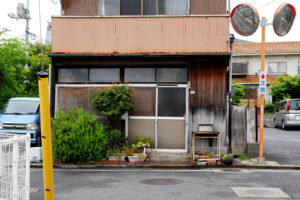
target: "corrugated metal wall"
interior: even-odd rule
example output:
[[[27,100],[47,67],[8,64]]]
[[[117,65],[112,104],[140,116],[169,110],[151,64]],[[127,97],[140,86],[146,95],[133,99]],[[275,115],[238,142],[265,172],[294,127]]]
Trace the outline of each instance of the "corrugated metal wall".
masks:
[[[229,37],[229,18],[225,16],[223,17],[205,17],[196,16],[192,17],[108,17],[90,17],[72,18],[56,17],[52,18],[53,22],[52,29],[52,52],[64,54],[167,54],[210,54],[229,53],[229,47],[228,43]]]
[[[98,0],[61,0],[62,10],[64,11],[64,15],[71,16],[94,16],[98,15]]]
[[[190,14],[226,14],[227,12],[226,0],[190,0]]]

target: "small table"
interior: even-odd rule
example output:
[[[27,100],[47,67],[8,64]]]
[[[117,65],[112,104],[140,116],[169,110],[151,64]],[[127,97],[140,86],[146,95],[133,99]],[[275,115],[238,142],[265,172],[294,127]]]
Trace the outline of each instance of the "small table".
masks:
[[[204,160],[220,160],[221,156],[220,158],[220,136],[219,132],[192,132],[192,156],[194,161],[195,151],[195,139],[217,139],[217,151],[218,159],[201,159]]]

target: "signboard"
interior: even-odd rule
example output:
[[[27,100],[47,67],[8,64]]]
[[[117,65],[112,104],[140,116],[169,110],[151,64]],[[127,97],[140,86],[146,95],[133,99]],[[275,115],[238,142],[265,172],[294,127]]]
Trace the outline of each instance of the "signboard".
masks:
[[[267,81],[265,72],[260,72],[259,79],[259,94],[266,94],[267,85]]]

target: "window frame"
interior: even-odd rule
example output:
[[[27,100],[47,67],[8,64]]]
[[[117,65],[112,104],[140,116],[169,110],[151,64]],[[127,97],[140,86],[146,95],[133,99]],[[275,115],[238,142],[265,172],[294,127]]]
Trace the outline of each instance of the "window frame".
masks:
[[[168,85],[187,84],[189,80],[189,69],[188,65],[149,65],[143,66],[139,65],[135,66],[114,66],[116,65],[110,66],[105,65],[101,66],[88,67],[78,66],[62,66],[56,69],[55,72],[55,83],[60,84],[85,84],[89,83],[94,84],[111,84],[115,83],[117,84],[121,84],[125,83],[125,68],[154,68],[154,75],[155,81],[153,82],[126,82],[126,84],[152,84],[163,85],[167,84]],[[157,81],[157,69],[159,69],[160,68],[185,68],[187,71],[187,81],[185,82],[161,82]],[[98,69],[100,68],[119,68],[119,81],[117,82],[92,82],[90,79],[90,69]],[[87,82],[71,82],[73,81],[63,82],[58,80],[59,72],[60,69],[81,69],[79,68],[83,68],[87,69],[88,73],[88,78]]]
[[[280,62],[268,62],[268,74],[282,74],[287,73],[287,62],[283,61],[278,61]],[[285,63],[285,72],[278,72],[278,64],[281,63]],[[270,72],[270,64],[273,64],[271,63],[276,63],[277,65],[277,67],[276,72]]]
[[[140,0],[141,2],[141,14],[139,15],[132,15],[135,16],[152,16],[150,15],[144,15],[144,1],[146,0]],[[105,16],[127,16],[125,15],[121,15],[121,9],[122,11],[121,2],[123,0],[119,0],[119,14],[117,15],[102,15]],[[166,12],[166,3],[167,5],[166,1],[168,0],[162,0],[164,1],[164,5],[163,14],[152,14],[155,15],[167,15]],[[187,6],[187,14],[185,15],[189,15],[190,13],[190,0],[187,0],[188,5]],[[99,4],[100,0],[98,0],[98,12],[97,12],[99,16],[99,8],[100,8]],[[183,15],[181,14],[175,14],[175,16],[178,15]],[[171,16],[173,15],[168,15]],[[129,16],[131,16],[130,14]]]

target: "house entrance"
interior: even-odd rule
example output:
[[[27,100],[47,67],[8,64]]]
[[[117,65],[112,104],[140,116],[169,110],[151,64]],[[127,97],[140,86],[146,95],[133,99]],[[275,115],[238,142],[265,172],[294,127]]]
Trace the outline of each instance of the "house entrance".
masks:
[[[153,150],[171,152],[186,152],[187,150],[187,111],[188,94],[186,85],[168,86],[159,86],[155,85],[146,87],[144,86],[133,86],[134,99],[134,103],[136,106],[136,110],[129,114],[129,128],[128,135],[130,140],[136,135],[149,136],[153,138],[155,146]]]

